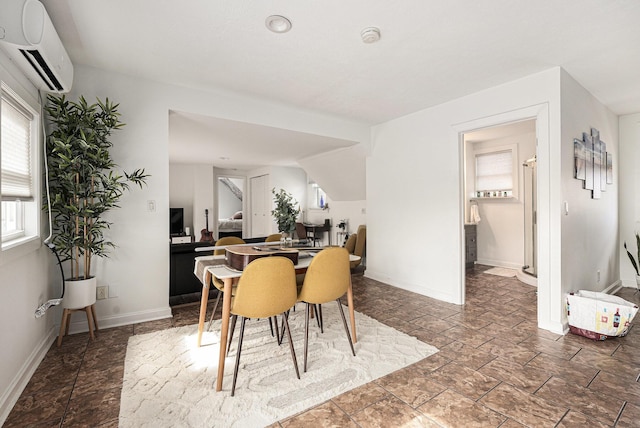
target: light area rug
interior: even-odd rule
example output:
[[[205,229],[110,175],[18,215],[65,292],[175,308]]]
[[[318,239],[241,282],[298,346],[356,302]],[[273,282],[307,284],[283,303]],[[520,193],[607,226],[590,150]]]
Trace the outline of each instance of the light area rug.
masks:
[[[512,277],[516,276],[516,270],[507,268],[499,267],[494,267],[484,271],[484,273],[505,277]]]
[[[120,427],[257,427],[265,426],[319,404],[333,397],[418,361],[437,352],[436,348],[385,325],[363,314],[356,312],[356,325],[358,341],[355,345],[356,356],[352,356],[336,303],[323,305],[324,331],[323,335],[313,319],[309,334],[309,359],[307,372],[303,373],[304,305],[298,304],[296,312],[291,312],[290,322],[301,378],[296,377],[286,336],[280,347],[271,335],[268,320],[247,320],[235,396],[230,395],[240,324],[238,320],[231,350],[225,361],[225,372],[222,392],[215,392],[218,360],[220,320],[215,321],[210,332],[204,332],[201,348],[196,347],[197,325],[176,328],[130,337],[127,348],[119,420]]]

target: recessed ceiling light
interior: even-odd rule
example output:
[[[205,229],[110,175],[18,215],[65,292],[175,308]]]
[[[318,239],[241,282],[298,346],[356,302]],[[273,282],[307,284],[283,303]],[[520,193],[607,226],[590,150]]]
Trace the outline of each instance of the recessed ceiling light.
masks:
[[[380,38],[381,36],[379,28],[375,27],[367,27],[361,31],[361,37],[364,43],[370,44],[371,43],[377,42]]]
[[[283,16],[277,15],[272,15],[267,17],[265,23],[266,27],[271,31],[277,33],[286,33],[293,27],[289,19]]]

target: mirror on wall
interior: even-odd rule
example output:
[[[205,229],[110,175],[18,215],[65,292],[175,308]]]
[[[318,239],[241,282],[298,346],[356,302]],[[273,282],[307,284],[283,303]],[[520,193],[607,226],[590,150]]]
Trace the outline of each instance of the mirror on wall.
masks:
[[[243,237],[243,230],[245,229],[246,221],[244,214],[244,197],[245,181],[244,177],[220,176],[217,179],[217,227],[218,239],[225,236],[232,236]]]

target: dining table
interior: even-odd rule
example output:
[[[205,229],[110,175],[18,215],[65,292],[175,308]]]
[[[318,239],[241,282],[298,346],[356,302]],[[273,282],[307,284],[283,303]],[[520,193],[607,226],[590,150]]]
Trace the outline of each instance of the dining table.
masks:
[[[224,285],[220,336],[218,370],[216,384],[216,392],[222,389],[228,335],[232,292],[232,288],[242,275],[242,271],[229,267],[226,263],[225,255],[208,255],[195,258],[194,274],[202,281],[202,291],[197,338],[197,346],[200,347],[204,330],[209,292],[214,277],[222,281]],[[294,266],[296,274],[302,274],[306,272],[315,254],[322,249],[316,247],[308,250],[299,250],[298,263]],[[352,340],[354,344],[357,340],[352,285],[350,277],[347,293],[347,301],[350,319]],[[350,254],[350,261],[359,260],[359,256]]]

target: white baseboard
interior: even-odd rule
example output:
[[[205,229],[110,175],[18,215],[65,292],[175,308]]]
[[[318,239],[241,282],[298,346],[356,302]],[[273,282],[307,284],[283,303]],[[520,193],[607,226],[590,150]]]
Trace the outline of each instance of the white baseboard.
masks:
[[[34,349],[29,357],[20,369],[12,381],[9,387],[0,398],[0,426],[2,426],[37,368],[46,355],[49,349],[57,336],[57,328],[53,326]]]
[[[98,325],[100,329],[116,327],[167,318],[172,318],[172,313],[171,309],[168,305],[166,308],[159,308],[143,311],[114,315],[103,317],[98,316]],[[78,318],[70,324],[69,331],[70,334],[79,333],[88,331],[88,323],[86,317]]]
[[[522,268],[522,264],[507,262],[497,260],[481,259],[476,260],[476,264],[488,265],[489,266],[506,268],[518,270],[518,269]]]

